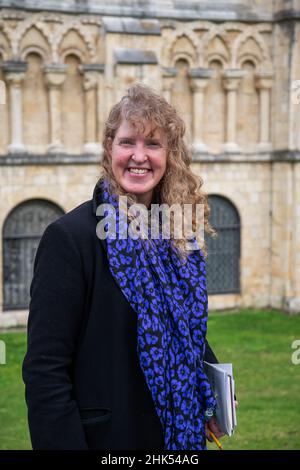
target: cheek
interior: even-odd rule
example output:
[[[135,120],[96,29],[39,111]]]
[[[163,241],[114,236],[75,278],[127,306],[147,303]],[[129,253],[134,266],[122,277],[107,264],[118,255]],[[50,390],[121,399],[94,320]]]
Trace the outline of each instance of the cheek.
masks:
[[[112,157],[112,165],[113,169],[118,170],[120,170],[127,166],[128,161],[129,157],[126,153],[120,153],[116,152]]]
[[[158,171],[164,172],[166,168],[166,154],[164,153],[154,157],[152,161],[153,167]]]

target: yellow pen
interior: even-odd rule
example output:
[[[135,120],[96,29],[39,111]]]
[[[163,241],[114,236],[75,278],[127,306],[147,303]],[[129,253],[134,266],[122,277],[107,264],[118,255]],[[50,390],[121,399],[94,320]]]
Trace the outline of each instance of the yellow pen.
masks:
[[[223,449],[219,441],[216,437],[214,433],[213,432],[209,430],[209,432],[215,442],[219,449],[219,450],[223,450]]]

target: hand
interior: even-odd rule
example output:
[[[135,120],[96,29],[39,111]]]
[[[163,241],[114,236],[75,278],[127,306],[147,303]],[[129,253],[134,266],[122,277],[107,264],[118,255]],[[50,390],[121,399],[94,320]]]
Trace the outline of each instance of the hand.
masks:
[[[212,436],[211,436],[209,431],[212,431],[218,439],[225,435],[226,434],[222,432],[219,427],[215,416],[214,416],[207,422],[205,422],[205,433],[206,437],[210,442],[214,442]]]
[[[209,432],[209,430],[213,432],[215,435],[217,439],[218,439],[225,435],[226,434],[222,432],[219,427],[215,416],[213,416],[209,421],[205,423],[205,431],[206,437],[210,442],[214,442]],[[236,401],[234,401],[234,404],[236,408],[240,404]]]

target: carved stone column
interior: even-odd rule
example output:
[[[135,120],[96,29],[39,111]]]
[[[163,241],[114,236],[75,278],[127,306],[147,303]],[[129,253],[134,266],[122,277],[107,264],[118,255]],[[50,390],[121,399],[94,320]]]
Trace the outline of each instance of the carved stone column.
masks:
[[[85,142],[83,151],[89,153],[100,154],[102,149],[102,144],[97,140],[98,116],[97,109],[99,86],[99,79],[104,70],[104,66],[101,64],[85,64],[79,67],[84,74],[85,105]]]
[[[174,67],[166,67],[163,69],[162,76],[162,85],[163,95],[167,102],[171,104],[172,95],[172,91],[174,83],[175,78],[177,74],[177,69]]]
[[[241,150],[236,141],[237,112],[237,92],[240,82],[244,75],[244,71],[235,69],[225,70],[223,74],[223,86],[226,91],[226,106],[227,110],[226,115],[226,141],[224,145],[224,151],[231,153],[240,153]]]
[[[62,85],[66,76],[67,65],[63,64],[52,64],[44,67],[44,70],[49,91],[50,132],[50,143],[47,150],[52,153],[65,151],[62,142],[62,110],[61,93]]]
[[[203,133],[204,111],[204,100],[205,90],[210,79],[212,75],[212,70],[201,68],[196,69],[191,69],[189,72],[191,86],[193,93],[193,150],[196,152],[208,152],[208,148],[203,142]]]
[[[273,83],[273,72],[261,72],[256,74],[256,87],[259,91],[260,113],[260,136],[259,140],[258,149],[261,150],[268,151],[272,149],[272,145],[270,141],[270,91],[272,87]]]
[[[24,78],[27,65],[26,62],[16,61],[6,61],[2,67],[6,76],[6,80],[9,86],[10,110],[10,120],[11,142],[8,146],[8,151],[11,153],[22,153],[26,151],[23,141],[23,126],[22,103],[22,82]]]
[[[0,80],[0,105],[5,105],[6,103],[6,89],[5,82],[2,80]],[[0,71],[2,67],[1,68],[1,63],[0,66]]]

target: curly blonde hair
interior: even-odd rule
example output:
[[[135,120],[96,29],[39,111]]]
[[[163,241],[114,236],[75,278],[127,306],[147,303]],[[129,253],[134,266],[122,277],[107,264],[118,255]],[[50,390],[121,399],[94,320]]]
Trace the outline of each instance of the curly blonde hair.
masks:
[[[102,176],[108,179],[114,193],[120,195],[127,196],[129,204],[138,202],[136,195],[127,193],[118,183],[113,175],[110,151],[110,146],[123,119],[131,123],[134,127],[144,133],[146,123],[151,122],[154,127],[164,132],[167,138],[167,153],[166,170],[158,185],[154,189],[154,197],[160,204],[164,203],[169,207],[175,204],[179,204],[183,210],[184,204],[191,204],[193,208],[192,225],[193,231],[198,234],[197,222],[194,207],[198,204],[203,204],[204,210],[204,231],[213,236],[218,235],[208,222],[210,211],[207,195],[201,189],[203,182],[201,177],[192,172],[190,167],[192,160],[191,152],[184,141],[185,124],[174,107],[168,103],[165,99],[145,84],[135,83],[127,90],[127,94],[116,104],[112,108],[106,121],[103,134],[103,145]],[[178,249],[179,254],[184,258],[191,252],[186,249],[187,238],[174,238],[174,228],[171,215],[170,235],[174,244]],[[201,240],[203,256],[207,257],[207,251],[204,240]]]

